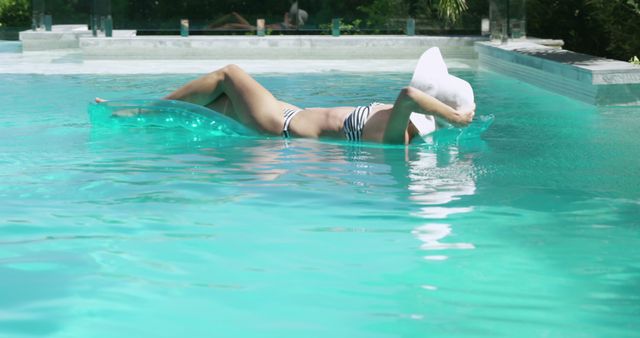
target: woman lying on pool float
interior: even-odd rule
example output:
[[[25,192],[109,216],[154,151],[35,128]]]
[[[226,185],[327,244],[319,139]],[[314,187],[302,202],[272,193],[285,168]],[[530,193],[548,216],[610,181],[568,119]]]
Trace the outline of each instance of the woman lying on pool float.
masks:
[[[185,101],[207,107],[232,118],[251,128],[267,134],[288,137],[316,138],[327,137],[347,140],[397,144],[407,144],[415,137],[420,135],[420,131],[410,120],[411,113],[434,116],[460,127],[468,125],[474,117],[475,103],[463,110],[457,110],[420,90],[410,86],[402,88],[394,104],[373,103],[360,107],[301,108],[277,99],[272,94],[238,66],[229,65],[190,82],[168,95],[163,99]],[[96,98],[97,103],[105,101]]]

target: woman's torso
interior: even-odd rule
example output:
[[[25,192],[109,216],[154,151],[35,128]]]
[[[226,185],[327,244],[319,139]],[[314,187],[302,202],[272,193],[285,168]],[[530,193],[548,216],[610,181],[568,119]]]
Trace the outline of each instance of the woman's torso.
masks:
[[[357,107],[339,107],[323,108],[319,107],[317,108],[307,108],[302,110],[294,116],[289,125],[289,130],[293,136],[309,138],[315,138],[326,137],[344,139],[345,135],[343,129],[344,121]],[[383,111],[390,111],[394,106],[387,104],[371,106],[369,114],[369,118]],[[298,107],[285,104],[285,107],[294,109]]]

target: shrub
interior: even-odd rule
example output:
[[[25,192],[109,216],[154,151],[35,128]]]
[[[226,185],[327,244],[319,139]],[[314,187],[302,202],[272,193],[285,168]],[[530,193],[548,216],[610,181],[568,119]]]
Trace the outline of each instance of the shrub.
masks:
[[[0,0],[0,27],[26,27],[30,26],[31,21],[30,4],[30,0]]]

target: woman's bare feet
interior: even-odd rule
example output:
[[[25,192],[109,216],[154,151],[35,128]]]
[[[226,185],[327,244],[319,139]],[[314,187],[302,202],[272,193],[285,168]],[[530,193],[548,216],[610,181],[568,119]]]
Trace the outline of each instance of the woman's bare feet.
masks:
[[[112,112],[113,117],[114,116],[123,117],[129,117],[138,115],[144,112],[142,108],[131,108],[129,109],[122,109],[116,110],[115,108]],[[107,102],[107,100],[97,97],[94,99],[96,103],[102,103]]]

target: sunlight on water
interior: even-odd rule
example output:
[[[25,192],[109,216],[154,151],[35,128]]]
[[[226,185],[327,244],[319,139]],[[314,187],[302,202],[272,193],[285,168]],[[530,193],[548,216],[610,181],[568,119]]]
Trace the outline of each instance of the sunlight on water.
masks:
[[[90,124],[86,106],[94,96],[118,99],[158,98],[193,76],[63,76],[1,75],[0,154],[0,315],[0,336],[106,337],[175,336],[307,337],[542,336],[634,336],[640,329],[640,260],[638,256],[640,207],[639,108],[594,108],[490,72],[468,71],[457,73],[475,86],[479,116],[495,115],[494,124],[481,136],[436,135],[430,143],[408,147],[359,145],[311,140],[213,135],[177,127],[131,126],[120,128]],[[301,106],[358,105],[375,101],[392,102],[399,88],[407,82],[408,74],[332,74],[258,76],[277,97]]]

